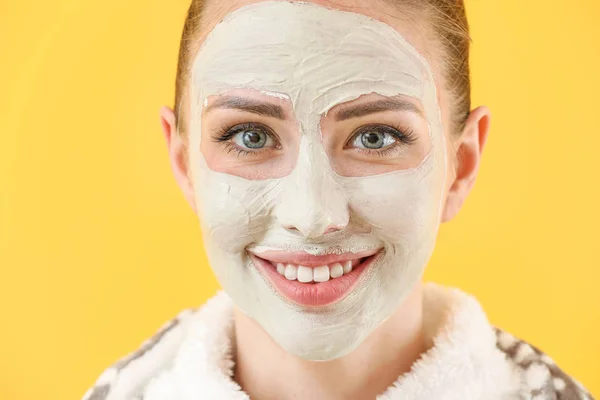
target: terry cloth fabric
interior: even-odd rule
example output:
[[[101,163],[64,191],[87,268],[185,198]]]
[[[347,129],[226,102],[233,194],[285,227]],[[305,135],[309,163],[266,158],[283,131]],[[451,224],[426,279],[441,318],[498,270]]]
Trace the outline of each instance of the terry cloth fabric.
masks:
[[[559,368],[552,359],[534,347],[490,325],[484,312],[475,298],[457,289],[452,289],[429,283],[424,289],[424,329],[429,350],[414,364],[409,372],[399,377],[377,400],[593,400],[591,394]],[[249,400],[248,396],[232,378],[234,363],[232,352],[233,314],[233,302],[224,292],[220,292],[199,309],[185,311],[167,324],[137,350],[105,371],[90,390],[84,396],[84,400]]]

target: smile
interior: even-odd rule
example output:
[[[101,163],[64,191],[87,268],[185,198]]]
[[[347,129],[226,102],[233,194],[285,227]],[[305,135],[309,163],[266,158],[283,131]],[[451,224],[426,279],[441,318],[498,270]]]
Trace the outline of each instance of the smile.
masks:
[[[349,253],[338,255],[315,256],[302,252],[268,252],[258,255],[248,252],[253,263],[275,289],[288,300],[298,305],[312,307],[327,306],[341,300],[355,288],[360,278],[381,252],[381,249],[355,253]]]

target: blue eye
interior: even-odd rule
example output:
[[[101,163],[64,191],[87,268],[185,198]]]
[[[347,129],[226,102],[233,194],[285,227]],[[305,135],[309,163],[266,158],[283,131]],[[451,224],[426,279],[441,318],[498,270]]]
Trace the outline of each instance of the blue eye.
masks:
[[[259,151],[266,148],[274,148],[278,146],[274,133],[267,127],[256,123],[245,123],[234,126],[219,133],[216,139],[219,142],[228,142],[240,150],[247,151]]]
[[[387,147],[394,144],[397,140],[388,133],[382,132],[369,131],[357,135],[353,143],[354,147],[369,149],[375,150]]]
[[[265,133],[261,131],[255,130],[245,130],[234,135],[233,140],[239,146],[248,148],[253,149],[259,149],[265,147],[270,137]]]
[[[408,144],[413,140],[409,135],[403,133],[398,130],[386,125],[369,125],[360,128],[355,132],[350,141],[350,147],[368,150],[380,150],[393,146],[402,142]]]

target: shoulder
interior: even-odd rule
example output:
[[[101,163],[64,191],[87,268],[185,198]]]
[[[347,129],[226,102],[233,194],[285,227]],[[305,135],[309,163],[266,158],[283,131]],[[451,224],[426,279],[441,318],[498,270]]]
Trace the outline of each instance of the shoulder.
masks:
[[[142,343],[138,349],[119,360],[103,372],[92,387],[85,394],[82,400],[103,400],[129,398],[136,399],[136,393],[166,366],[172,362],[183,339],[186,325],[191,318],[197,311],[196,309],[189,309],[183,311],[176,317],[166,323],[150,338]]]
[[[173,392],[173,379],[187,378],[185,371],[197,371],[203,368],[211,371],[213,375],[230,362],[227,358],[233,329],[233,302],[224,292],[220,291],[199,308],[183,310],[178,316],[162,326],[151,338],[147,340],[135,351],[118,361],[104,372],[97,380],[93,387],[86,392],[82,400],[134,400],[149,399],[148,393],[152,392],[151,398],[163,400],[175,398]]]
[[[507,332],[495,328],[498,349],[506,355],[507,361],[513,365],[517,370],[526,394],[532,399],[539,400],[593,400],[592,396],[582,385],[559,368],[552,358],[534,346],[519,339]]]

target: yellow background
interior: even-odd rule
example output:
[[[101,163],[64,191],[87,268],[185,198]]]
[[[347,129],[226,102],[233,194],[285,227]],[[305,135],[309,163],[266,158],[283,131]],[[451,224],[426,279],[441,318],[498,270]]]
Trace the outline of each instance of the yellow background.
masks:
[[[180,310],[203,302],[218,289],[203,255],[197,222],[172,179],[158,118],[159,105],[172,103],[178,42],[188,1],[128,0],[73,0],[35,1],[1,0],[0,5],[0,267],[0,399],[78,400],[104,368],[135,347]],[[426,278],[462,288],[480,298],[492,322],[539,346],[600,397],[600,263],[599,259],[600,193],[600,100],[600,2],[577,0],[555,3],[539,0],[467,0],[474,41],[472,59],[474,104],[488,104],[493,112],[493,126],[478,183],[457,220],[444,226]]]

